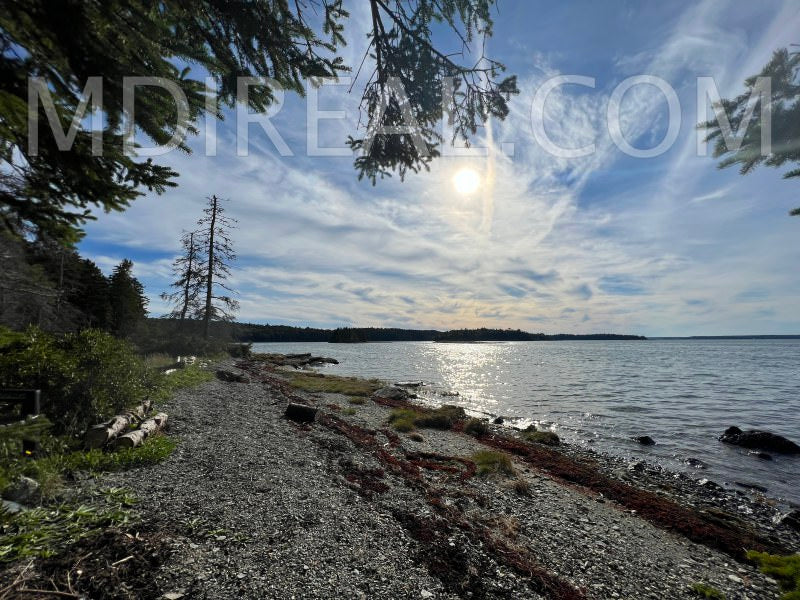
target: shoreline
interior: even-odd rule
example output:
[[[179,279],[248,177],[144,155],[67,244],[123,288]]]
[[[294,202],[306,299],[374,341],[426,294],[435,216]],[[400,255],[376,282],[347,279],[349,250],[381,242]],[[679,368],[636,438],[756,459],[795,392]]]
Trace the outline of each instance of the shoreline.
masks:
[[[105,475],[82,486],[109,485],[128,489],[139,498],[143,535],[163,538],[167,546],[161,563],[151,567],[155,593],[140,598],[269,598],[654,598],[693,598],[692,584],[710,585],[732,598],[776,598],[777,585],[745,560],[734,544],[725,545],[687,530],[630,507],[591,481],[568,481],[551,468],[569,469],[654,502],[677,507],[677,516],[696,518],[706,527],[772,548],[796,552],[800,546],[799,533],[771,523],[777,507],[742,494],[692,485],[678,476],[646,465],[630,469],[568,444],[555,449],[536,444],[527,455],[511,444],[504,452],[497,445],[511,443],[508,428],[492,425],[478,437],[463,432],[463,422],[449,430],[420,427],[408,433],[393,430],[388,422],[393,410],[414,404],[412,399],[389,400],[373,393],[382,383],[230,359],[215,367],[243,374],[249,383],[213,381],[177,394],[169,403],[170,420],[179,447],[165,462],[147,468]],[[514,473],[497,471],[482,476],[475,472],[477,455],[489,451],[507,455]],[[289,402],[305,403],[318,408],[316,422],[299,425],[282,417]]]

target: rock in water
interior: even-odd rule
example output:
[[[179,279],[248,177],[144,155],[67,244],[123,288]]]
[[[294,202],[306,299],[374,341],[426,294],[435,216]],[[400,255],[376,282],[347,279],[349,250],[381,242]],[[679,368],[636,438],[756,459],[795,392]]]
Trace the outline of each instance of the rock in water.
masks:
[[[643,445],[647,446],[651,446],[656,444],[656,442],[649,436],[644,435],[646,436],[638,436],[633,438],[634,440]]]
[[[314,421],[318,409],[314,407],[302,404],[294,403],[289,403],[284,414],[286,418],[293,421],[303,423],[309,423]]]
[[[504,418],[501,416],[497,416],[493,421],[494,424],[500,425],[504,424]]]
[[[737,427],[733,426],[728,428],[718,439],[722,442],[746,448],[765,450],[779,453],[790,454],[800,454],[800,446],[782,436],[765,431],[753,430],[743,431]]]

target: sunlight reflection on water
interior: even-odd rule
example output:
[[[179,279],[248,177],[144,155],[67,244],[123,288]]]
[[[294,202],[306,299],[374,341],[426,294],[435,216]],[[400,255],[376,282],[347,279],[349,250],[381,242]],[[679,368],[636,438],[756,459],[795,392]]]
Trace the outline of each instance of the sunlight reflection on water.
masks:
[[[424,380],[423,399],[437,403],[456,403],[471,411],[503,416],[519,427],[531,422],[546,424],[566,440],[633,459],[642,458],[687,471],[686,458],[701,458],[710,468],[695,472],[697,476],[759,483],[768,487],[770,495],[781,496],[799,502],[800,458],[775,456],[774,462],[760,461],[742,451],[720,443],[716,439],[729,425],[770,430],[800,442],[800,383],[795,375],[800,368],[800,340],[652,340],[641,342],[527,342],[460,344],[409,342],[339,345],[321,343],[255,344],[255,351],[302,352],[333,356],[341,362],[325,371],[398,381]],[[656,446],[642,447],[629,438],[648,434],[658,441]],[[455,398],[441,394],[448,391],[459,392]]]

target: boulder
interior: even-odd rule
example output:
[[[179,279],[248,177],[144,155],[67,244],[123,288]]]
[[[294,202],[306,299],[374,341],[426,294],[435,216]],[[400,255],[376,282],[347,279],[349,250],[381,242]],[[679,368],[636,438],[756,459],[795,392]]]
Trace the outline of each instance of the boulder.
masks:
[[[632,438],[635,441],[642,445],[649,446],[655,445],[657,443],[649,436],[639,436]]]
[[[18,503],[7,500],[2,500],[0,503],[0,507],[5,511],[10,514],[17,514],[24,511],[24,507]]]
[[[35,480],[25,476],[20,476],[5,489],[3,493],[3,499],[20,504],[32,504],[37,502],[39,498],[40,484]]]
[[[796,531],[800,532],[800,510],[794,510],[789,513],[781,516],[778,520],[778,524],[792,529]]]
[[[373,393],[373,396],[390,400],[407,400],[412,397],[406,389],[393,386],[386,386],[379,389]]]
[[[707,467],[706,463],[699,459],[692,457],[684,459],[684,463],[694,468],[703,469]]]
[[[719,438],[721,442],[746,448],[763,450],[768,451],[786,454],[800,454],[800,446],[782,436],[765,431],[753,430],[744,431],[734,426],[727,429]]]
[[[501,425],[504,424],[504,418],[501,416],[497,416],[493,421],[493,423],[497,425]]]

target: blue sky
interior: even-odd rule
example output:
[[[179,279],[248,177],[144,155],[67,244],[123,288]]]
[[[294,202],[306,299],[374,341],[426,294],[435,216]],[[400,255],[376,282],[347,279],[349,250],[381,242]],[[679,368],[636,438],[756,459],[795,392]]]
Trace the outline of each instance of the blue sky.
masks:
[[[257,125],[251,125],[248,157],[237,156],[234,113],[216,125],[217,156],[204,156],[205,137],[190,139],[193,155],[174,152],[156,159],[180,172],[179,187],[163,195],[140,198],[124,213],[101,214],[88,228],[80,250],[107,272],[124,257],[131,258],[151,300],[151,314],[167,312],[157,295],[167,287],[181,230],[193,228],[209,193],[228,198],[228,214],[240,221],[234,237],[239,256],[231,281],[241,301],[239,320],[316,326],[509,327],[553,333],[613,332],[664,335],[800,333],[798,259],[800,218],[786,216],[800,201],[798,182],[781,180],[781,171],[763,168],[744,178],[734,169],[719,171],[713,158],[696,155],[697,77],[713,77],[723,97],[740,93],[744,78],[759,71],[775,49],[800,41],[800,5],[795,0],[670,2],[543,2],[501,0],[489,51],[519,77],[520,95],[512,101],[510,117],[479,132],[475,144],[490,149],[484,157],[446,156],[437,160],[430,172],[371,184],[357,181],[351,157],[306,156],[306,100],[290,94],[271,121],[294,155],[283,157]],[[632,158],[619,150],[609,135],[605,117],[610,96],[618,83],[633,75],[656,75],[671,84],[681,104],[680,128],[670,150],[654,158]],[[668,130],[666,98],[652,86],[637,86],[622,98],[620,120],[625,139],[638,148],[656,147]],[[545,81],[561,74],[595,78],[595,88],[569,84],[553,90],[543,108],[546,135],[566,148],[596,145],[591,156],[561,159],[546,152],[533,133],[531,114],[535,93]],[[347,86],[325,86],[319,93],[321,110],[346,111],[346,119],[322,121],[319,131],[322,146],[341,146],[358,121],[358,93],[347,94]],[[353,3],[345,59],[355,67],[363,52],[368,17],[361,3]],[[466,167],[480,174],[481,185],[474,194],[458,194],[452,183],[453,174]]]

